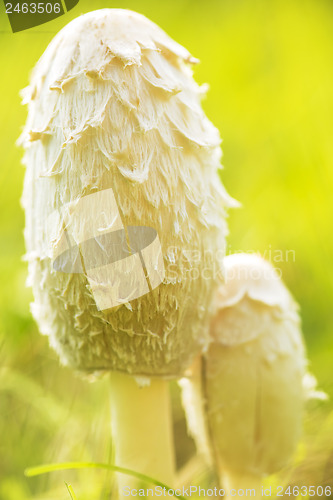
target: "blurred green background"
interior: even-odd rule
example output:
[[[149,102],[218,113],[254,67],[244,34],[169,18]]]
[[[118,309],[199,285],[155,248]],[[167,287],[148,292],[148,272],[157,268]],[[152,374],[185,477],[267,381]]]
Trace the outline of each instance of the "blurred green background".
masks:
[[[20,203],[24,170],[20,163],[22,152],[14,145],[27,115],[20,103],[19,90],[27,85],[30,71],[56,32],[80,13],[103,7],[129,8],[145,14],[202,61],[195,69],[195,78],[199,83],[209,82],[210,89],[203,105],[208,116],[219,129],[223,139],[223,181],[229,192],[242,203],[242,208],[233,211],[229,218],[228,251],[259,251],[281,269],[285,281],[300,304],[311,369],[318,379],[320,387],[333,396],[333,268],[331,258],[333,251],[332,221],[333,205],[333,0],[170,0],[163,2],[149,0],[97,1],[80,0],[79,4],[67,14],[39,27],[12,35],[3,4],[0,5],[0,50],[1,68],[0,91],[1,204],[0,293],[0,500],[70,498],[63,481],[72,482],[79,499],[110,499],[111,477],[104,472],[60,473],[27,480],[23,475],[24,468],[30,465],[55,461],[84,460],[105,462],[111,459],[111,443],[109,438],[107,381],[88,384],[60,366],[45,337],[40,336],[29,312],[30,290],[25,287],[26,265],[21,260],[24,250],[23,234],[24,218]],[[332,403],[311,404],[305,426],[303,456],[333,436],[330,413]],[[193,444],[187,439],[177,390],[174,385],[176,443],[178,464],[183,465],[193,451]],[[321,450],[307,470],[313,480],[321,480],[310,470],[317,470],[316,461],[327,460]],[[316,429],[323,425],[321,434]]]

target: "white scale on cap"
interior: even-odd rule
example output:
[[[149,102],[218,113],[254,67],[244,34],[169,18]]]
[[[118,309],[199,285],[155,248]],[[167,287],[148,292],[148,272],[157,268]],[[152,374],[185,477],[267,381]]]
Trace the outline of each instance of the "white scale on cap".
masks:
[[[82,197],[78,201],[69,203],[62,208],[61,215],[63,222],[63,231],[60,237],[53,247],[53,268],[57,271],[72,273],[83,273],[87,276],[98,310],[104,310],[118,306],[144,295],[156,287],[163,281],[165,274],[162,251],[158,235],[155,229],[143,226],[129,226],[125,228],[122,222],[114,195],[111,188]]]

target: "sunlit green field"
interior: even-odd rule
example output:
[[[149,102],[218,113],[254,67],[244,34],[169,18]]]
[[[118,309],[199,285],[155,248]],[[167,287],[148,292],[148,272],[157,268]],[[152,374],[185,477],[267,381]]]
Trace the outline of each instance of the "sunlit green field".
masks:
[[[79,461],[112,463],[112,446],[109,429],[108,386],[106,379],[91,385],[60,366],[45,337],[40,336],[29,310],[31,291],[25,287],[26,265],[22,260],[24,249],[23,235],[24,217],[20,204],[24,170],[20,163],[22,151],[14,145],[25,120],[26,110],[20,104],[19,90],[27,85],[30,71],[56,32],[69,21],[81,13],[104,7],[124,7],[141,12],[157,23],[202,61],[195,69],[195,77],[199,83],[209,82],[210,89],[203,103],[207,115],[219,129],[223,140],[223,181],[230,194],[242,203],[242,207],[229,214],[228,252],[247,251],[259,252],[280,269],[286,283],[300,304],[310,369],[316,375],[320,387],[333,397],[333,236],[333,1],[329,0],[173,0],[164,1],[134,0],[113,2],[80,0],[79,4],[67,14],[38,28],[12,34],[2,3],[0,7],[0,57],[1,61],[0,102],[1,187],[0,248],[0,457],[0,500],[53,499],[71,499],[64,482],[71,483],[78,500],[110,499],[112,491],[112,474],[103,470],[63,471],[32,478],[24,477],[24,469],[33,465],[54,462]],[[333,484],[333,405],[330,401],[310,403],[305,419],[305,433],[293,466],[273,481],[289,481],[299,484]],[[194,453],[194,445],[187,435],[177,387],[173,385],[175,435],[178,467],[182,468]],[[202,463],[193,462],[180,476],[192,484],[213,482],[214,478]]]

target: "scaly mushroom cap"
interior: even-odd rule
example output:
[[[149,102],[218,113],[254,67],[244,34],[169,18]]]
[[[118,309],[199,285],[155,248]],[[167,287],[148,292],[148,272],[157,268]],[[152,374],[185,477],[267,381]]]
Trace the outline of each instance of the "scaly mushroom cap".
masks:
[[[80,16],[62,29],[52,41],[34,69],[29,87],[24,90],[24,100],[28,105],[28,119],[20,141],[26,149],[24,159],[27,168],[24,187],[23,204],[26,214],[25,236],[30,279],[35,299],[32,310],[42,333],[48,335],[63,363],[82,371],[117,370],[139,375],[179,376],[208,341],[208,326],[212,310],[212,298],[217,286],[225,233],[225,208],[232,204],[219,179],[221,151],[219,133],[205,116],[200,105],[202,90],[193,80],[190,65],[196,61],[189,53],[143,16],[127,10],[104,9]],[[112,231],[118,234],[117,244],[113,239]],[[108,259],[115,266],[111,274]],[[126,243],[133,249],[122,251]]]
[[[237,254],[224,259],[226,282],[220,287],[217,295],[218,311],[212,322],[211,329],[212,342],[202,362],[199,379],[196,366],[191,377],[182,381],[184,406],[190,421],[190,429],[202,451],[217,463],[220,473],[262,476],[276,472],[288,463],[294,451],[300,435],[303,403],[305,399],[303,380],[306,369],[305,351],[295,302],[271,265],[256,255]],[[199,410],[194,407],[200,393],[204,402]]]
[[[298,307],[290,293],[281,280],[276,270],[266,261],[257,255],[251,254],[236,254],[227,256],[224,260],[225,272],[225,284],[219,287],[216,298],[217,312],[211,323],[211,337],[219,343],[232,346],[242,344],[256,338],[271,326],[272,317],[283,320],[289,318],[294,324],[299,324]]]

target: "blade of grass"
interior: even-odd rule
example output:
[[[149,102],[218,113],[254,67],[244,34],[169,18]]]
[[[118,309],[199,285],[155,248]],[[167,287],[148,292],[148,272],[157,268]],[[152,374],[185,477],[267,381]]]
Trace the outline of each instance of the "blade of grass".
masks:
[[[71,485],[65,482],[65,484],[72,500],[77,500],[77,498],[75,494]]]
[[[126,474],[140,480],[160,487],[165,489],[166,491],[171,492],[175,495],[174,490],[170,487],[163,483],[153,478],[141,473],[126,468],[120,467],[114,465],[102,463],[86,462],[66,462],[64,463],[60,463],[46,464],[25,469],[24,473],[26,477],[31,477],[51,472],[65,470],[73,469],[92,468],[98,468],[105,469],[124,474]],[[178,495],[176,496],[181,500],[185,500],[184,496]]]

